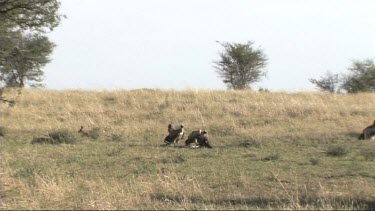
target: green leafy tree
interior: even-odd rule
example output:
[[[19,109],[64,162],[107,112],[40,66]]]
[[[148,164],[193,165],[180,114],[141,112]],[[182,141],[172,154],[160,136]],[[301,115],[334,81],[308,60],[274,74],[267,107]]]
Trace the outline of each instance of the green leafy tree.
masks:
[[[57,0],[0,0],[0,64],[0,74],[4,76],[9,70],[3,68],[9,68],[9,61],[6,61],[12,56],[19,55],[21,54],[16,52],[17,46],[17,42],[25,31],[31,34],[37,33],[42,34],[57,27],[64,16],[58,13],[60,6],[60,2]],[[0,87],[0,102],[8,102],[3,95],[3,88]],[[8,64],[4,66],[4,62]]]
[[[58,13],[60,7],[60,3],[56,0],[0,0],[0,23],[8,28],[21,27],[19,28],[25,29],[41,31],[45,31],[47,29],[51,30],[59,25],[62,15]]]
[[[227,43],[229,42],[222,43],[218,42],[224,47],[224,52],[220,52],[220,58],[218,61],[214,61],[215,67],[219,75],[223,80],[224,83],[227,84],[228,88],[237,89],[244,89],[249,88],[252,83],[260,81],[260,79],[266,75],[266,73],[264,69],[266,65],[267,59],[265,55],[261,49],[257,49],[253,47],[253,42],[250,41],[244,44],[238,43]]]
[[[350,73],[340,75],[338,74],[334,74],[327,72],[324,76],[319,79],[310,79],[310,82],[316,85],[319,90],[324,91],[331,92],[331,93],[343,91],[347,93],[370,92],[375,92],[375,66],[374,61],[368,59],[363,61],[355,60],[352,64],[348,69]]]
[[[61,20],[65,16],[58,13],[60,6],[60,2],[57,0],[0,0],[0,61],[4,59],[13,49],[14,46],[12,46],[13,42],[14,34],[21,30],[23,31],[26,30],[30,33],[36,33],[34,32],[42,33],[53,29],[58,26]]]
[[[360,61],[354,61],[352,65],[347,69],[351,72],[349,74],[345,75],[342,84],[342,89],[346,90],[348,93],[369,92],[374,92],[375,90],[375,65],[373,60],[367,59],[368,60]]]
[[[21,35],[21,34],[20,30],[12,30],[6,29],[0,22],[0,62],[4,60],[5,58],[10,52],[13,47],[15,42],[20,39]],[[1,72],[1,68],[0,70]]]
[[[20,36],[22,37],[14,43],[14,46],[12,50],[5,58],[0,64],[2,68],[0,75],[0,80],[8,87],[17,87],[22,88],[28,83],[31,87],[35,87],[42,86],[41,82],[44,73],[42,69],[50,60],[49,56],[52,52],[54,45],[53,43],[49,41],[47,37],[36,34],[34,35],[29,34],[29,35]]]
[[[319,79],[309,79],[309,81],[313,84],[320,90],[326,92],[335,93],[339,93],[340,91],[340,86],[341,80],[339,74],[335,74],[330,72],[331,71],[327,71],[324,76],[323,76]]]

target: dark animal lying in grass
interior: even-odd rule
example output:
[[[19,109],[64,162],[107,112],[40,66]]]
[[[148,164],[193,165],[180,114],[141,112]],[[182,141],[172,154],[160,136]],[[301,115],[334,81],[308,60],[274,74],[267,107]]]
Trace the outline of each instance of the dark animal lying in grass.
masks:
[[[199,147],[203,147],[212,148],[212,147],[209,142],[207,136],[207,132],[204,130],[198,130],[196,131],[192,131],[188,137],[189,138],[185,141],[185,145],[188,146],[193,143],[194,143]]]
[[[374,125],[371,125],[364,129],[362,134],[360,135],[358,139],[361,140],[365,140],[370,139],[374,140],[375,138],[375,120],[373,124]]]
[[[172,132],[174,129],[171,121],[168,125],[168,133]]]
[[[169,126],[168,124],[168,131],[170,131],[168,135],[168,136],[165,137],[164,141],[166,144],[170,144],[174,143],[175,144],[179,142],[180,140],[184,138],[184,126],[182,125],[177,129],[173,129],[172,125],[170,128],[171,123]]]

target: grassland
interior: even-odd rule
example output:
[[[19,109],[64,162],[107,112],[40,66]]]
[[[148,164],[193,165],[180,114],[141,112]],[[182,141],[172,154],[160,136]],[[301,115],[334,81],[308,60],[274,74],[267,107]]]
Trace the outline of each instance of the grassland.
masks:
[[[340,95],[317,93],[275,93],[244,91],[219,91],[199,90],[183,91],[163,90],[96,91],[73,91],[24,90],[14,107],[0,105],[1,125],[4,135],[0,140],[1,169],[0,174],[0,208],[5,209],[231,209],[375,209],[375,143],[371,141],[357,141],[358,133],[375,119],[375,94]],[[169,121],[183,124],[188,132],[201,128],[208,130],[213,149],[191,149],[182,147],[162,146]],[[75,144],[31,144],[32,138],[44,136],[59,129],[65,129],[76,135]],[[77,136],[77,132],[81,125],[88,129],[100,128],[100,136],[96,139]]]

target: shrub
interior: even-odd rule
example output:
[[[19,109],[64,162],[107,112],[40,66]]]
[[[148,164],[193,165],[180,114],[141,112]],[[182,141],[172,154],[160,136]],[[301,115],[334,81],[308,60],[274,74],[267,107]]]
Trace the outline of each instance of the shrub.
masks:
[[[34,137],[31,143],[34,144],[42,144],[46,143],[50,144],[54,144],[54,140],[50,137],[36,137],[35,139]]]
[[[371,161],[375,159],[375,151],[374,153],[373,149],[362,149],[360,152],[360,154],[366,159],[364,160],[368,160]]]
[[[88,132],[88,137],[92,139],[96,139],[95,140],[99,138],[100,136],[100,128],[96,127],[97,128],[94,128]]]
[[[4,137],[7,131],[5,127],[0,126],[0,137]]]
[[[246,148],[250,147],[254,147],[256,148],[260,147],[260,143],[255,140],[250,138],[250,139],[243,140],[239,145],[242,147],[246,147]]]
[[[348,154],[348,150],[342,146],[333,146],[329,147],[329,148],[327,152],[327,155],[332,156],[343,156],[347,154]]]
[[[161,163],[165,163],[163,164],[170,163],[182,163],[186,161],[187,159],[182,156],[181,154],[178,154],[176,155],[172,157],[172,156],[167,158],[163,158],[161,161]]]
[[[311,158],[310,159],[310,163],[313,165],[318,165],[320,163],[320,159],[318,158],[313,158],[315,157]]]
[[[49,133],[49,137],[53,139],[55,142],[56,143],[65,143],[70,144],[75,142],[76,140],[76,136],[71,132],[65,129],[61,129]]]
[[[280,159],[280,155],[277,153],[275,154],[271,154],[263,158],[262,161],[268,161],[279,160]]]
[[[113,104],[117,103],[117,98],[114,96],[106,96],[105,98],[104,96],[104,101],[107,103]]]
[[[39,144],[43,143],[54,144],[63,144],[61,143],[71,144],[75,143],[76,139],[76,137],[73,133],[69,131],[64,129],[60,129],[49,133],[47,137],[39,137],[35,138],[32,140],[32,144],[39,143]]]
[[[122,134],[116,133],[112,133],[114,134],[111,134],[110,140],[115,142],[119,142],[123,140],[124,138],[123,134],[121,133]]]

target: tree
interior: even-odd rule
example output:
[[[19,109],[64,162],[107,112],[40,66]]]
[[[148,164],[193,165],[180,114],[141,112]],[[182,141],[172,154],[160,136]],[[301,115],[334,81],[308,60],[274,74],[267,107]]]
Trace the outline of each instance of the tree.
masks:
[[[0,62],[4,60],[6,56],[10,53],[16,42],[16,40],[19,40],[21,36],[22,35],[21,30],[8,29],[3,25],[2,25],[0,21]],[[1,72],[1,68],[0,70]]]
[[[0,62],[4,62],[11,54],[15,55],[16,44],[14,45],[19,38],[26,31],[31,34],[34,33],[38,33],[42,34],[57,27],[64,16],[58,13],[60,6],[60,2],[57,0],[0,0]],[[0,87],[0,102],[8,102],[3,96],[3,87]],[[0,66],[0,74],[5,73],[5,66]]]
[[[340,77],[339,74],[333,74],[329,72],[319,80],[315,79],[310,79],[310,82],[316,85],[318,89],[323,91],[334,92],[340,92],[342,90],[348,93],[369,92],[375,92],[375,66],[374,61],[368,59],[361,61],[357,60],[353,62],[353,63],[348,69],[350,72],[347,74],[342,74]]]
[[[60,24],[61,18],[65,16],[58,13],[58,9],[60,8],[60,2],[56,0],[0,0],[0,61],[9,53],[9,38],[10,40],[15,30],[23,29],[21,30],[27,30],[30,32],[45,32],[48,30],[52,30]]]
[[[334,74],[329,71],[327,71],[324,76],[323,76],[319,79],[309,79],[310,82],[316,85],[316,87],[320,90],[325,92],[336,93],[340,92],[340,84],[341,80],[339,74]]]
[[[52,30],[59,25],[62,15],[58,14],[58,10],[60,7],[60,3],[56,0],[0,0],[0,22],[7,26],[9,28],[19,27],[23,29],[35,30],[40,31],[44,31],[47,29]]]
[[[29,31],[29,33],[36,32],[42,33],[48,30],[52,30],[60,24],[61,18],[65,16],[58,13],[58,9],[60,8],[60,2],[57,0],[0,0],[0,60],[3,60],[5,56],[9,53],[9,49],[13,49],[12,46],[10,48],[9,45],[12,42],[8,39],[12,39],[12,35],[15,31],[19,31],[20,29]]]
[[[347,69],[351,72],[350,73],[346,75],[344,75],[342,83],[342,88],[348,92],[348,93],[367,92],[374,92],[375,90],[375,65],[373,61],[369,59],[362,61],[354,61],[352,65]]]
[[[255,49],[253,46],[253,42],[250,41],[244,44],[238,43],[227,43],[229,42],[222,43],[218,42],[224,47],[224,52],[220,52],[220,58],[218,61],[214,61],[215,67],[219,75],[223,80],[224,83],[228,85],[228,88],[238,89],[242,89],[249,88],[252,83],[260,81],[261,77],[265,76],[266,72],[263,70],[266,65],[267,59],[265,55],[261,49]]]
[[[52,52],[54,45],[53,43],[49,41],[47,37],[36,34],[30,34],[28,35],[22,35],[20,39],[16,41],[12,50],[5,58],[0,64],[2,70],[0,73],[0,80],[8,87],[17,87],[22,88],[26,85],[26,81],[32,87],[43,86],[39,83],[42,81],[43,72],[42,69],[50,60],[49,56]]]

